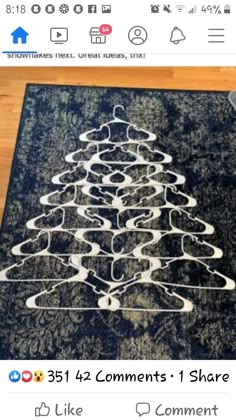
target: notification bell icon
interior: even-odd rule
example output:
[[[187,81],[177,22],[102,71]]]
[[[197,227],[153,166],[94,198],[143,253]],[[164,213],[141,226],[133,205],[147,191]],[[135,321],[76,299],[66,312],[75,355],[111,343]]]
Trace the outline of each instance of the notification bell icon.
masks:
[[[175,27],[172,31],[170,41],[175,44],[179,44],[179,42],[184,41],[186,38],[183,33],[182,30],[177,27]]]

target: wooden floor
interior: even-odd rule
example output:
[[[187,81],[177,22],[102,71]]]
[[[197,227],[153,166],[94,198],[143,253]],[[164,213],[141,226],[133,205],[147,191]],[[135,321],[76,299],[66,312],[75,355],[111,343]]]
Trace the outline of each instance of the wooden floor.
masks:
[[[236,68],[122,68],[117,68],[0,68],[0,222],[4,206],[12,158],[14,150],[22,103],[26,83],[38,83],[84,85],[95,86],[140,87],[176,89],[207,90],[231,90],[236,88]]]

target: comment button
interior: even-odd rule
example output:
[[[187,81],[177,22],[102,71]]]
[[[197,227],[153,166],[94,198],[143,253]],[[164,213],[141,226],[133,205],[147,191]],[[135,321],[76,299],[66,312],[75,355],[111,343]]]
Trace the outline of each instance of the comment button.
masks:
[[[136,412],[140,417],[144,415],[146,415],[150,413],[150,404],[146,402],[141,402],[136,404]]]

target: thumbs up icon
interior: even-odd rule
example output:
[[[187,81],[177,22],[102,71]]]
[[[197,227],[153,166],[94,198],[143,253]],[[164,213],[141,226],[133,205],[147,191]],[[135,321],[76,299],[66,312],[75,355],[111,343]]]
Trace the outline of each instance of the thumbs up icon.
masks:
[[[45,402],[42,402],[40,407],[36,407],[35,410],[35,417],[40,417],[40,416],[44,417],[49,416],[50,412],[50,407],[47,406]]]
[[[19,371],[13,370],[15,371],[11,371],[9,374],[9,378],[11,382],[15,383],[20,381],[21,377],[21,375]]]

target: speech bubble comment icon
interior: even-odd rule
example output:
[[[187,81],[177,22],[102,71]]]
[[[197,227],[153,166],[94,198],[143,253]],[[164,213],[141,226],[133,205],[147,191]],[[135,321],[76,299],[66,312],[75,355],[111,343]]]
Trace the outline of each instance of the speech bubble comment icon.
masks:
[[[141,402],[136,404],[136,411],[139,415],[141,417],[143,415],[149,414],[150,412],[150,404],[145,402]]]

